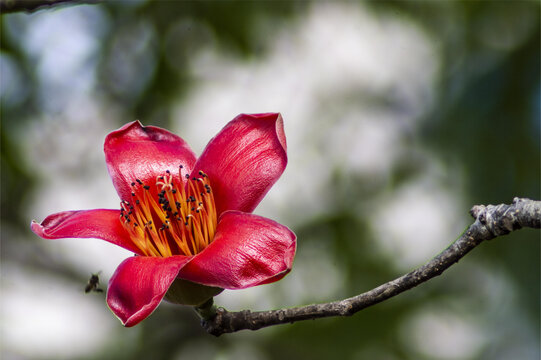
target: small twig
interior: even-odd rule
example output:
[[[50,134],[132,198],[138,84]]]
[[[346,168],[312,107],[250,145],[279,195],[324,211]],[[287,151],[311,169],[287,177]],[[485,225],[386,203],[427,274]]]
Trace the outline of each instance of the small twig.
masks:
[[[2,14],[18,12],[32,12],[46,8],[54,7],[62,4],[67,5],[94,4],[99,2],[102,0],[0,0],[0,13]]]
[[[470,210],[470,214],[475,218],[475,222],[453,243],[446,249],[426,264],[411,272],[362,294],[339,301],[277,310],[254,312],[247,310],[236,312],[230,312],[222,308],[216,309],[216,316],[208,320],[202,320],[202,325],[208,333],[217,336],[246,329],[255,330],[265,327],[311,319],[336,316],[350,316],[363,309],[381,302],[397,295],[441,274],[483,241],[492,239],[523,227],[541,229],[541,201],[526,199],[514,198],[513,203],[509,205],[503,204],[495,206],[476,205]]]

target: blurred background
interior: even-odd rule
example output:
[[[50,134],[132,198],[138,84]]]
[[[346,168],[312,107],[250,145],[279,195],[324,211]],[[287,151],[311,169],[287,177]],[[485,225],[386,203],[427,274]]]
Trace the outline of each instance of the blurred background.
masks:
[[[280,282],[240,291],[224,291],[214,301],[230,310],[262,310],[335,300],[364,292],[427,262],[456,238],[472,221],[467,212],[475,204],[511,203],[513,196],[540,199],[540,6],[538,1],[358,2],[200,2],[140,0],[59,7],[28,13],[3,14],[1,18],[0,87],[1,111],[1,285],[0,331],[2,359],[431,359],[454,360],[479,359],[540,359],[540,233],[527,228],[483,244],[439,277],[408,292],[350,317],[317,320],[215,337],[205,334],[193,309],[164,303],[146,320],[133,328],[124,328],[106,306],[104,293],[83,293],[90,274],[100,271],[102,288],[128,252],[96,239],[44,241],[29,231],[30,221],[64,209],[119,208],[119,201],[107,173],[102,148],[106,134],[132,120],[165,127],[182,136],[198,154],[219,129],[239,113],[281,112],[285,122],[289,160],[288,169],[255,211],[291,227],[299,238],[294,270]]]

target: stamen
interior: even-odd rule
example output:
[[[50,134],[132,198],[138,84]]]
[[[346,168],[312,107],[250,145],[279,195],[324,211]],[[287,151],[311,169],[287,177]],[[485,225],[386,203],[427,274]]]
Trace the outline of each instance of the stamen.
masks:
[[[156,177],[156,192],[152,191],[149,185],[145,184],[139,179],[131,183],[133,190],[131,195],[135,202],[121,201],[120,220],[130,237],[133,243],[140,251],[142,255],[164,257],[179,255],[191,256],[200,252],[212,242],[217,224],[217,215],[209,178],[203,171],[198,172],[199,177],[192,177],[188,174],[182,175],[183,166],[180,164],[177,177],[167,169],[163,175]]]

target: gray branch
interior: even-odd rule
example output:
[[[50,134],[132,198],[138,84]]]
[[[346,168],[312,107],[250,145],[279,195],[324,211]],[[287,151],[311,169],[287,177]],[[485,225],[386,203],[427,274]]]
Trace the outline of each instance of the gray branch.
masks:
[[[55,7],[59,5],[70,5],[91,4],[95,4],[101,0],[0,0],[0,13],[2,14],[18,12],[32,12],[46,8]]]
[[[353,297],[338,301],[277,310],[253,312],[246,310],[231,313],[223,308],[216,309],[216,315],[210,319],[202,320],[202,325],[207,332],[215,336],[247,329],[255,330],[274,325],[289,323],[305,320],[336,316],[350,316],[361,310],[386,300],[397,295],[441,274],[452,265],[457,262],[480,243],[525,227],[541,229],[541,202],[522,198],[514,198],[512,205],[502,204],[498,205],[476,205],[470,210],[470,214],[475,218],[475,222],[453,243],[446,249],[426,264],[398,278],[362,294]]]

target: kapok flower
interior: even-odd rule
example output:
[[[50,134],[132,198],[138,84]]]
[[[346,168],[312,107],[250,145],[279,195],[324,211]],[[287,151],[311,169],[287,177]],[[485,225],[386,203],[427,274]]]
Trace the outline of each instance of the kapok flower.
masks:
[[[106,136],[104,148],[108,170],[121,201],[120,210],[98,209],[60,212],[49,216],[40,224],[34,221],[30,225],[36,234],[46,239],[71,238],[99,238],[134,252],[134,256],[123,261],[110,279],[107,294],[107,304],[126,327],[135,325],[150,315],[164,298],[182,304],[199,305],[225,289],[240,289],[277,281],[290,272],[296,249],[296,236],[292,231],[277,222],[251,213],[283,172],[287,163],[287,150],[282,117],[277,113],[240,115],[227,124],[208,144],[198,159],[184,140],[164,129],[151,126],[143,126],[137,121],[128,124]]]

